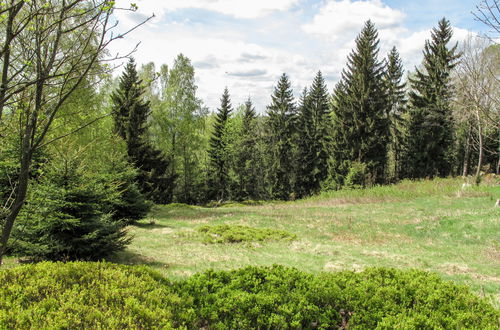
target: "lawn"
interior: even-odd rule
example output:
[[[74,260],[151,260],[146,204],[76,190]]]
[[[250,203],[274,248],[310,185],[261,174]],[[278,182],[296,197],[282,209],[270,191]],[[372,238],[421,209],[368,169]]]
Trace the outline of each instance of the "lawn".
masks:
[[[383,266],[399,268],[416,268],[435,272],[446,278],[469,286],[480,295],[490,296],[496,303],[500,303],[500,208],[494,205],[500,194],[499,179],[490,177],[479,187],[471,186],[463,187],[463,179],[442,179],[431,181],[409,182],[363,190],[348,190],[324,193],[318,196],[293,202],[268,202],[255,205],[229,204],[215,208],[209,208],[176,204],[155,207],[148,218],[129,228],[134,238],[128,249],[117,256],[113,261],[129,264],[147,264],[173,279],[180,279],[207,269],[231,269],[251,265],[264,265],[281,264],[314,273],[342,270],[360,270],[372,266]],[[243,226],[261,229],[274,229],[291,234],[296,239],[247,241],[236,243],[213,243],[219,240],[207,240],[206,226],[231,225],[240,230]]]

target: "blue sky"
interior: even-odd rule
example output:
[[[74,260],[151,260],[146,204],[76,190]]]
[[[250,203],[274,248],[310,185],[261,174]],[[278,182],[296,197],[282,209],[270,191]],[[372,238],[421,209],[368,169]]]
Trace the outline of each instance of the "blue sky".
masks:
[[[354,44],[354,39],[367,19],[372,19],[378,29],[381,41],[380,58],[384,57],[392,46],[396,46],[400,52],[407,70],[413,70],[421,61],[424,42],[430,37],[430,30],[442,16],[448,18],[454,28],[454,42],[461,42],[471,33],[486,33],[486,28],[475,20],[471,13],[479,1],[459,0],[430,0],[408,1],[383,0],[210,0],[117,0],[119,7],[128,8],[132,1],[139,6],[138,12],[116,11],[120,29],[127,29],[145,17],[154,13],[156,17],[124,39],[114,43],[111,47],[112,54],[118,52],[125,53],[137,43],[142,42],[134,56],[139,64],[154,62],[158,69],[161,64],[172,65],[177,54],[182,53],[191,59],[195,69],[199,96],[211,110],[217,108],[224,86],[228,87],[235,107],[251,96],[259,112],[263,112],[270,99],[273,88],[282,72],[286,72],[290,77],[296,95],[311,83],[316,71],[321,70],[326,78],[329,90],[332,91],[345,64],[346,58]]]

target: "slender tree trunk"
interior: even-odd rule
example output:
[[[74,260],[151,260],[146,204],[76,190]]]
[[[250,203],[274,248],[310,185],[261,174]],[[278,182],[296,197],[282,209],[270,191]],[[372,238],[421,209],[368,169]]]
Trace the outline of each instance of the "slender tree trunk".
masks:
[[[16,186],[15,198],[9,213],[6,218],[2,231],[0,246],[0,265],[2,264],[3,258],[7,250],[7,246],[14,223],[23,206],[27,194],[29,179],[29,172],[30,170],[32,157],[31,140],[33,130],[31,125],[28,125],[25,131],[22,144],[21,165],[17,188]]]
[[[479,154],[477,167],[476,172],[476,184],[479,184],[479,181],[481,170],[483,159],[483,135],[481,122],[480,117],[479,110],[476,111],[476,116],[478,124],[478,128],[479,146]]]
[[[468,175],[469,166],[470,152],[470,148],[472,133],[472,127],[473,126],[469,125],[468,135],[467,136],[465,148],[464,152],[463,171],[462,176],[465,177]]]

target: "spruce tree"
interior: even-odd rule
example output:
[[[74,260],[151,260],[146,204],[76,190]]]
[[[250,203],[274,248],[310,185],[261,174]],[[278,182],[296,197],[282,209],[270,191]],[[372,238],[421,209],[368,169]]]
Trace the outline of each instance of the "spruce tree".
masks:
[[[257,130],[257,116],[254,107],[250,98],[248,98],[244,105],[243,122],[242,121],[241,135],[237,152],[234,169],[237,175],[237,189],[236,198],[240,200],[253,199],[259,199],[262,195],[262,185],[258,184],[262,181],[262,170],[260,154],[258,149],[259,137]]]
[[[296,160],[295,159],[295,139],[297,114],[290,82],[287,75],[283,73],[278,82],[273,92],[271,105],[267,107],[268,120],[267,124],[268,136],[268,163],[268,179],[271,185],[271,194],[273,198],[288,200],[293,192],[295,178],[294,176]]]
[[[401,162],[401,154],[402,150],[404,129],[403,121],[403,117],[406,111],[406,83],[402,81],[404,72],[402,62],[396,47],[393,47],[387,58],[387,69],[384,78],[386,84],[388,107],[387,106],[388,113],[387,115],[390,122],[390,136],[389,153],[392,164],[392,168],[388,170],[390,176],[397,181],[399,178]]]
[[[300,101],[298,121],[298,171],[297,176],[296,191],[299,197],[306,196],[319,191],[322,183],[328,175],[328,171],[329,109],[328,95],[326,85],[320,70],[314,79],[313,83],[309,91],[305,89]]]
[[[389,138],[389,122],[387,118],[387,99],[384,81],[385,67],[383,63],[377,59],[379,48],[378,33],[372,21],[367,21],[363,29],[356,39],[356,47],[348,57],[347,69],[343,71],[341,80],[336,87],[333,100],[333,147],[332,174],[338,185],[342,185],[345,177],[351,168],[357,168],[361,163],[366,170],[366,179],[369,184],[384,182],[384,172],[387,161],[387,145]],[[358,164],[353,167],[353,162]]]
[[[229,179],[228,175],[229,171],[229,164],[227,151],[226,128],[231,115],[232,109],[229,93],[227,87],[226,87],[221,98],[221,105],[216,115],[214,126],[214,130],[210,140],[209,156],[210,160],[211,173],[209,181],[209,188],[211,197],[219,200],[223,200],[227,197],[229,185]]]
[[[416,68],[415,78],[410,78],[411,88],[409,96],[410,105],[405,148],[405,176],[411,178],[419,178],[451,175],[453,160],[453,119],[450,104],[452,93],[452,88],[450,80],[450,72],[454,67],[459,56],[456,51],[457,44],[450,48],[446,47],[452,36],[452,29],[448,20],[443,18],[431,32],[431,40],[426,41],[423,53],[424,57],[422,69]]]
[[[143,100],[142,96],[144,89],[138,76],[135,63],[132,58],[127,64],[124,72],[120,79],[119,87],[111,96],[113,107],[113,115],[115,123],[115,132],[125,140],[127,147],[127,151],[129,162],[135,166],[138,170],[137,182],[142,192],[155,203],[160,203],[165,204],[171,202],[175,180],[175,176],[169,171],[170,161],[160,150],[154,148],[148,139],[148,118],[150,114],[149,102]]]

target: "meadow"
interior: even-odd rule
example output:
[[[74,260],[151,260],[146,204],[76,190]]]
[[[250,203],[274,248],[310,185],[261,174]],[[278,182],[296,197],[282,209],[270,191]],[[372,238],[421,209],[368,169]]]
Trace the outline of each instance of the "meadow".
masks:
[[[405,269],[412,268],[434,272],[443,278],[468,286],[479,295],[487,297],[497,305],[500,301],[500,208],[494,205],[500,195],[499,177],[488,177],[479,186],[465,185],[463,179],[438,179],[431,181],[403,182],[390,186],[383,186],[362,190],[344,190],[326,193],[302,200],[287,202],[263,202],[229,203],[213,208],[178,204],[156,206],[148,217],[128,229],[134,240],[127,250],[118,254],[112,261],[125,264],[146,264],[173,280],[181,280],[208,269],[226,270],[249,266],[266,266],[276,264],[293,267],[311,273],[351,270],[360,271],[368,267],[377,266]],[[241,239],[224,241],[221,234],[208,231],[211,226],[235,230]],[[261,228],[263,233],[275,231],[280,234],[267,238],[253,232]],[[246,228],[252,231],[247,235],[238,232]]]

